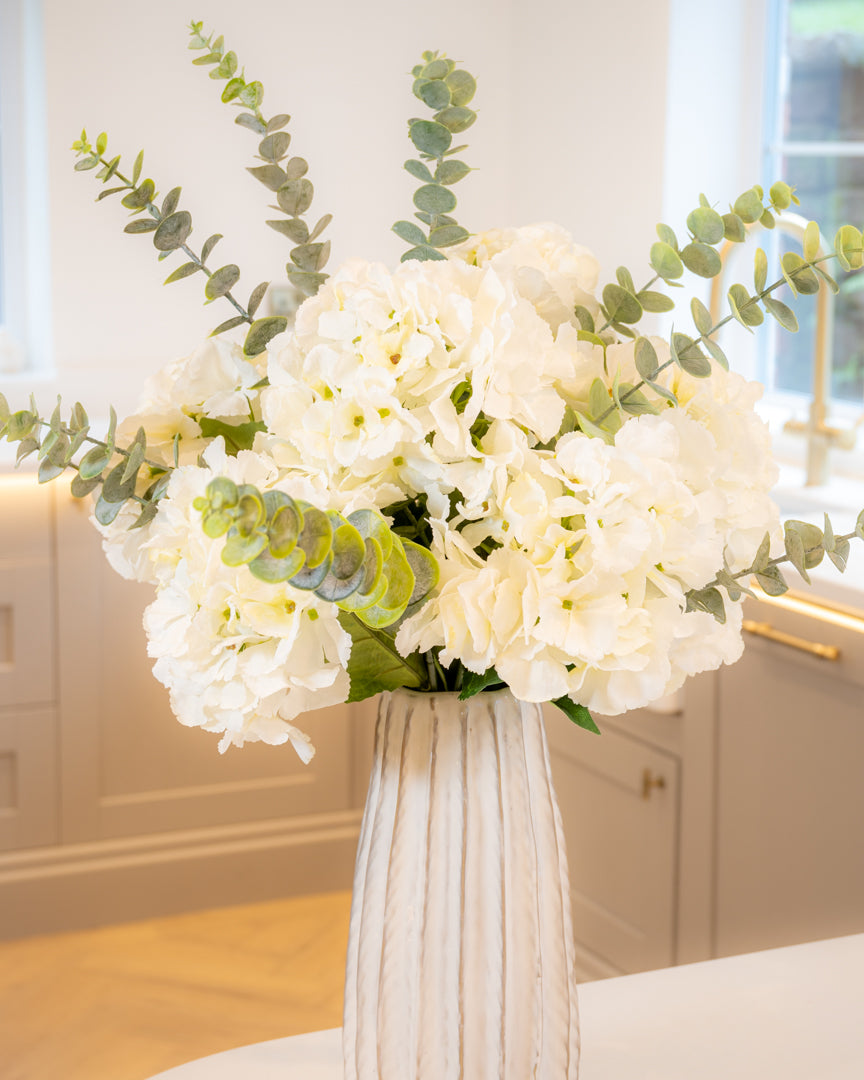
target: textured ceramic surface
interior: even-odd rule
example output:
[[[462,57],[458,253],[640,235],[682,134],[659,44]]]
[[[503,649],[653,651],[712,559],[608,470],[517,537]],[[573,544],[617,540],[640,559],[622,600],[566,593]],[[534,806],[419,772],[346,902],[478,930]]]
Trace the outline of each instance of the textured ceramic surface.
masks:
[[[400,691],[382,696],[376,729],[375,756],[357,857],[346,975],[344,1026],[345,1080],[575,1080],[578,1071],[579,1037],[566,854],[540,707],[517,702],[508,691],[479,695],[463,703],[454,694],[421,694]]]

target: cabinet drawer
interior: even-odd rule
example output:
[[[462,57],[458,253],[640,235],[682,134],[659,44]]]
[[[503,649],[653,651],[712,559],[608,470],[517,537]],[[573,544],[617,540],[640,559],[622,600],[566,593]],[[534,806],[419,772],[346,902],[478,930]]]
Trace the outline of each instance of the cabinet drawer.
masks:
[[[0,707],[51,702],[55,700],[55,623],[52,595],[52,568],[47,561],[22,564],[0,563]]]
[[[56,752],[56,718],[52,709],[0,709],[0,852],[58,843]]]

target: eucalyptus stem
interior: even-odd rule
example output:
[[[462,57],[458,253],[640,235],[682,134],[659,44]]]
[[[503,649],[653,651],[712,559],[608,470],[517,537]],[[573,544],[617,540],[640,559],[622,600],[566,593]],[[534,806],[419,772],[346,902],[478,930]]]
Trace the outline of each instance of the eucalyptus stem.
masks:
[[[213,276],[213,272],[209,270],[199,256],[184,242],[175,249],[184,252],[193,263],[209,278]],[[229,301],[244,321],[251,324],[253,320],[246,309],[229,292],[222,294],[223,298]],[[146,204],[146,208],[151,217],[158,221],[162,221],[162,214],[151,200]],[[136,190],[134,184],[116,169],[112,174],[132,191]],[[111,165],[100,154],[99,163],[107,168]]]
[[[83,437],[82,441],[107,449],[127,458],[131,457],[131,451],[95,438],[88,434]],[[144,458],[141,463],[147,465],[152,469],[165,473],[173,472],[173,468]],[[55,430],[73,439],[80,433],[66,425],[61,423]],[[50,422],[41,417],[36,420],[41,427],[51,427]],[[78,468],[74,463],[70,463],[71,467]]]

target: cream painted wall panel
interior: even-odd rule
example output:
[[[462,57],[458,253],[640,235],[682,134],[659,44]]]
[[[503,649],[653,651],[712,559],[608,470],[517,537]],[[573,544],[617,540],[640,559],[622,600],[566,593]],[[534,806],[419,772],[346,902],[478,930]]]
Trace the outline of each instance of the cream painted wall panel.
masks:
[[[0,709],[0,851],[34,848],[58,842],[58,818],[56,734],[56,717],[53,709],[17,707]]]

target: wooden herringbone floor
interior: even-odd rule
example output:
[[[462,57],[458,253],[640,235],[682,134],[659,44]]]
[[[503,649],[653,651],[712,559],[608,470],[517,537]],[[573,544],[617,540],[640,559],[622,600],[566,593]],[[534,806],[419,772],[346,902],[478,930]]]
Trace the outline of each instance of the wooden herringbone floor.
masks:
[[[342,985],[350,901],[349,893],[333,893],[182,915],[86,931],[0,943],[0,1080],[141,1080],[180,1063],[243,1044],[337,1026],[341,1023]]]

